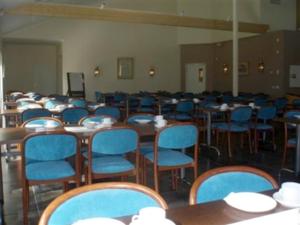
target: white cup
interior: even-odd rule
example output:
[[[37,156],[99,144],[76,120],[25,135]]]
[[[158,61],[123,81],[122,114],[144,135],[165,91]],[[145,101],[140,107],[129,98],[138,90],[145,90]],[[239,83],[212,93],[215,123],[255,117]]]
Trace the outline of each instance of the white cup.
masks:
[[[220,106],[221,111],[222,110],[227,110],[228,108],[228,104],[224,103]]]
[[[254,106],[256,105],[252,102],[251,101],[248,105],[252,108],[256,107]]]
[[[279,191],[279,195],[280,194],[282,199],[284,202],[293,203],[300,203],[300,184],[295,182],[285,182],[284,184],[283,182]]]
[[[163,115],[156,115],[154,119],[156,121],[163,120]]]
[[[112,124],[112,122],[111,118],[104,118],[103,117],[102,124],[107,125]]]
[[[138,215],[134,215],[132,218],[132,224],[148,225],[159,224],[159,221],[164,221],[166,218],[166,213],[164,209],[157,207],[145,207],[140,210]]]
[[[156,125],[160,127],[166,126],[167,122],[167,120],[161,119],[163,120],[158,120],[156,121]]]

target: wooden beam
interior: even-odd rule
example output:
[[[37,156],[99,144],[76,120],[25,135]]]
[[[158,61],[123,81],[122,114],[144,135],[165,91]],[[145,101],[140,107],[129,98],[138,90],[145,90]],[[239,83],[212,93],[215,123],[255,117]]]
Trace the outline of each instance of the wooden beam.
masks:
[[[60,4],[33,3],[31,4],[27,4],[4,10],[4,13],[8,15],[17,15],[40,16],[59,17],[75,19],[100,20],[119,22],[137,23],[148,24],[182,27],[197,28],[230,31],[232,30],[232,22],[223,20],[206,19],[195,17],[180,16],[146,11],[141,11],[117,9],[106,8],[102,9],[95,7],[79,6]],[[239,22],[239,32],[260,33],[265,33],[269,28],[267,24],[262,24]]]

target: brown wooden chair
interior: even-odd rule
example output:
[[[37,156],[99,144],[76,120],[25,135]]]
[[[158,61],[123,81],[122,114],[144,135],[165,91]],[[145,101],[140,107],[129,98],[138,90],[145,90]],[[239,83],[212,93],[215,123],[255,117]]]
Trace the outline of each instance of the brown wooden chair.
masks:
[[[167,204],[163,198],[155,191],[145,186],[139,184],[124,182],[108,182],[104,183],[101,183],[83,186],[72,190],[58,197],[50,203],[44,211],[39,221],[39,225],[49,225],[62,224],[67,225],[72,224],[78,220],[96,217],[108,217],[113,218],[137,214],[141,208],[153,206],[156,207],[160,207],[164,209],[168,208]]]
[[[192,186],[190,193],[189,202],[191,205],[213,201],[222,199],[227,196],[231,192],[259,192],[278,188],[278,184],[276,180],[270,175],[264,171],[253,167],[245,166],[227,166],[225,167],[221,167],[209,170],[204,173],[197,178]]]
[[[50,131],[48,132],[41,132],[28,135],[24,139],[21,146],[22,152],[22,178],[23,200],[23,221],[24,225],[28,225],[29,197],[29,187],[33,185],[56,183],[63,183],[66,191],[68,187],[67,185],[69,181],[75,181],[77,187],[80,185],[80,152],[79,147],[80,145],[79,140],[75,134],[63,131]],[[69,161],[74,157],[74,165]]]
[[[155,189],[158,193],[159,189],[159,171],[171,171],[173,175],[173,187],[176,188],[177,182],[177,178],[176,174],[180,168],[193,168],[194,172],[194,176],[196,180],[198,169],[198,129],[196,125],[192,123],[176,123],[167,126],[158,131],[155,138],[154,151],[146,154],[144,156],[146,160],[145,161],[144,169],[145,173],[144,177],[146,177],[147,164],[151,163],[153,165]],[[192,148],[193,152],[193,158],[183,152],[177,150],[183,150],[188,148]]]

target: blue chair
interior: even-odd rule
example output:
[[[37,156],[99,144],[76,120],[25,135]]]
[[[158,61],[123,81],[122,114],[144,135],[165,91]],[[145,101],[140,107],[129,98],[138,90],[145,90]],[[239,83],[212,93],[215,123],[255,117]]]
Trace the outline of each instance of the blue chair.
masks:
[[[223,199],[232,192],[260,192],[279,188],[278,187],[278,184],[275,179],[265,172],[261,170],[252,167],[244,166],[229,166],[225,167],[221,167],[206,171],[197,178],[192,186],[190,193],[189,202],[190,205],[199,204]]]
[[[69,181],[75,181],[77,188],[80,184],[80,177],[81,179],[80,170],[80,160],[79,141],[76,135],[69,132],[60,131],[58,132],[46,132],[34,133],[25,137],[21,145],[22,153],[21,163],[22,165],[22,178],[23,200],[23,224],[28,225],[29,197],[29,187],[33,185],[55,183],[64,183],[64,189],[67,190],[67,185]],[[67,159],[74,158],[75,165],[73,167]]]
[[[26,121],[20,126],[27,128],[48,128],[46,127],[53,128],[61,128],[63,127],[63,123],[59,119],[51,117],[36,117],[38,118],[34,118]]]
[[[139,163],[139,136],[137,132],[133,129],[129,127],[123,126],[125,127],[117,127],[105,128],[97,130],[91,137],[89,141],[88,158],[87,162],[85,163],[87,167],[86,174],[88,183],[91,184],[93,179],[119,176],[135,175],[137,183],[139,183],[139,177],[138,173]],[[133,162],[129,161],[126,157],[129,153],[133,153],[135,155]],[[100,157],[94,157],[94,153],[103,155]]]
[[[51,117],[52,115],[52,113],[48,110],[44,108],[35,108],[33,109],[28,109],[22,112],[21,115],[21,121],[22,123],[28,120],[39,117]]]
[[[275,99],[274,103],[273,104],[276,108],[277,109],[277,113],[278,115],[282,115],[284,113],[288,103],[288,100],[286,98],[282,97],[280,98]]]
[[[104,217],[115,218],[134,215],[134,214],[138,214],[139,210],[145,207],[159,207],[164,209],[168,208],[167,204],[160,195],[148,187],[133,183],[121,182],[107,182],[90,185],[87,185],[70,191],[60,196],[50,203],[45,210],[40,218],[39,225],[68,225],[80,220],[98,217]]]
[[[259,137],[259,133],[266,134],[266,132],[270,132],[272,133],[272,137],[273,149],[275,149],[275,133],[274,128],[272,124],[270,124],[270,120],[271,121],[275,118],[276,114],[276,108],[273,106],[264,106],[266,107],[261,107],[257,112],[256,119],[255,123],[253,123],[251,124],[251,128],[254,129],[255,148],[255,152],[257,152]],[[263,141],[265,138],[266,137],[263,137]]]
[[[167,126],[158,131],[155,138],[154,151],[145,154],[145,162],[144,175],[146,179],[146,169],[148,163],[151,163],[153,165],[154,173],[154,179],[155,189],[158,193],[159,189],[159,171],[169,170],[173,173],[177,173],[179,168],[188,168],[190,167],[194,169],[194,174],[195,180],[197,176],[198,154],[198,130],[197,126],[191,123],[178,123]],[[190,156],[179,150],[182,150],[193,147],[193,157]]]
[[[101,93],[102,92],[97,91],[95,91],[95,99],[97,103],[101,103],[103,101],[103,97]]]
[[[297,143],[296,132],[296,126],[295,124],[291,124],[285,123],[284,126],[284,146],[282,162],[282,167],[284,167],[286,163],[287,153],[288,153],[288,149],[292,148],[296,148]],[[300,117],[300,111],[294,110],[290,111],[285,112],[284,117],[287,118],[295,118],[295,116]]]
[[[84,117],[85,117],[89,114],[87,109],[78,107],[74,107],[76,108],[68,108],[64,109],[61,113],[62,117],[62,121],[66,124],[78,124],[79,120]]]
[[[239,107],[234,109],[231,113],[229,122],[224,122],[213,124],[213,128],[217,130],[217,136],[219,132],[226,132],[227,134],[228,146],[228,155],[231,159],[232,157],[231,144],[231,133],[239,133],[243,134],[244,133],[248,133],[248,137],[249,145],[250,152],[252,152],[251,141],[250,123],[249,122],[251,118],[252,112],[252,108],[248,106],[244,106],[246,107]]]
[[[191,121],[193,118],[194,107],[194,103],[191,101],[179,101],[176,106],[175,113],[172,113],[167,116],[170,119],[178,120],[179,121]]]
[[[140,99],[140,103],[138,111],[141,112],[154,113],[155,111],[155,98],[151,96],[145,96]]]
[[[300,109],[300,99],[294,99],[292,102],[293,108],[296,109]]]
[[[95,111],[95,115],[109,115],[113,117],[117,120],[119,120],[121,116],[121,113],[119,108],[118,107],[114,107],[106,106],[104,107],[98,107]]]

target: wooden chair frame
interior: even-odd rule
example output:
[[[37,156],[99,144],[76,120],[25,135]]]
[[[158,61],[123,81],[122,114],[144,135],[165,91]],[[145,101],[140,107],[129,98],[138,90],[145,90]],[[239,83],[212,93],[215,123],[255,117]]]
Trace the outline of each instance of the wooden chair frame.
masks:
[[[144,193],[144,194],[148,195],[154,199],[163,209],[168,209],[168,206],[164,199],[156,192],[153,190],[145,186],[138,184],[126,182],[104,182],[106,183],[101,183],[89,185],[87,185],[74,189],[58,197],[50,203],[44,211],[40,219],[39,224],[40,225],[48,225],[49,220],[53,212],[61,205],[68,200],[78,195],[91,191],[93,191],[105,189],[129,189]]]
[[[250,173],[255,174],[264,178],[269,181],[272,185],[274,189],[280,188],[277,182],[271,175],[264,171],[253,167],[245,166],[224,166],[226,167],[221,167],[209,170],[205,172],[196,179],[192,186],[191,191],[190,189],[189,204],[192,205],[197,204],[197,193],[200,186],[209,178],[216,175],[224,173],[233,172],[246,172]]]

